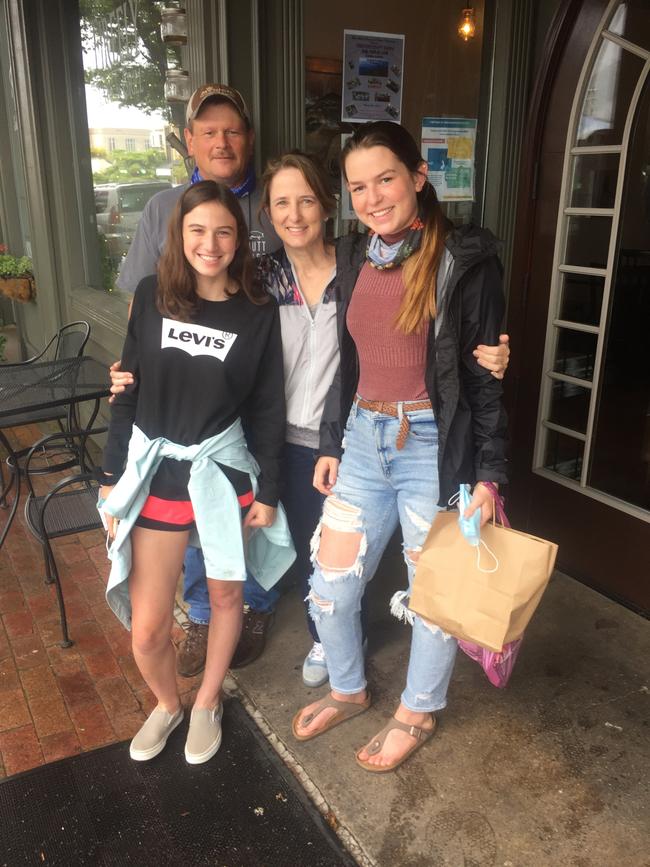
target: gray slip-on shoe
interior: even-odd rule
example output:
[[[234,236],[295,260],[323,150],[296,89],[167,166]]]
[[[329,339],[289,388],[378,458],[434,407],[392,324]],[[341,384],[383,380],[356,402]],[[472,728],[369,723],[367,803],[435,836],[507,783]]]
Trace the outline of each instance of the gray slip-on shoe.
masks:
[[[182,705],[173,715],[162,709],[154,709],[130,744],[130,757],[137,761],[147,761],[159,754],[165,747],[168,737],[183,719],[184,714]]]
[[[198,708],[194,707],[191,714],[190,723],[185,748],[185,757],[187,762],[191,764],[198,764],[208,761],[218,750],[221,744],[222,736],[221,722],[223,709],[221,703],[213,709]]]

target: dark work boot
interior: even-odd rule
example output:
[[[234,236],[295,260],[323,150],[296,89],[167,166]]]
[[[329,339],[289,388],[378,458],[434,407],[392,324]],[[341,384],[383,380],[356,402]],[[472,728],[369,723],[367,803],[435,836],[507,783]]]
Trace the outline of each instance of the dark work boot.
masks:
[[[183,677],[192,677],[202,672],[205,666],[209,626],[189,621],[185,627],[187,635],[178,647],[177,652],[177,673]]]
[[[230,669],[242,668],[256,660],[263,652],[265,645],[267,632],[271,625],[274,618],[274,612],[263,613],[254,611],[245,605],[241,635],[230,665]]]

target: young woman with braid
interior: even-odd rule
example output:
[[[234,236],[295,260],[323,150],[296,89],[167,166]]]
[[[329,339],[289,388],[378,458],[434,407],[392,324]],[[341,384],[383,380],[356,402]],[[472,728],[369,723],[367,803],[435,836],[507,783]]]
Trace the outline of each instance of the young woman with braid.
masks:
[[[362,247],[354,236],[340,241],[337,256],[348,264],[337,271],[344,319],[339,333],[340,369],[325,403],[314,485],[327,496],[314,547],[314,568],[311,579],[310,606],[327,657],[331,690],[327,697],[300,710],[294,718],[293,733],[300,741],[316,737],[367,709],[372,701],[365,677],[359,612],[361,599],[395,528],[401,526],[410,585],[421,548],[437,509],[444,507],[461,482],[475,484],[469,512],[481,509],[483,522],[491,515],[491,495],[481,481],[505,482],[505,416],[501,403],[501,383],[476,362],[475,346],[496,343],[504,311],[501,268],[493,235],[475,227],[453,228],[444,216],[415,141],[403,126],[387,122],[366,123],[347,141],[342,154],[343,171],[357,216],[370,230]],[[406,683],[395,715],[375,738],[357,752],[357,760],[368,772],[392,771],[434,733],[436,712],[444,707],[456,651],[456,640],[408,609],[408,588],[394,595],[390,610],[413,627]]]

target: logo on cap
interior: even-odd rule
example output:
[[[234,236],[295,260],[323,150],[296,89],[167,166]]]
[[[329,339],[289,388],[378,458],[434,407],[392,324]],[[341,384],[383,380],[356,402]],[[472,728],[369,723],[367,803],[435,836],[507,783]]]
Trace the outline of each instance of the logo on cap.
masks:
[[[226,85],[218,84],[206,84],[196,89],[188,101],[186,112],[186,122],[189,124],[197,115],[201,107],[206,100],[212,97],[217,97],[225,99],[232,103],[242,117],[250,124],[251,122],[249,112],[242,96],[237,90]]]

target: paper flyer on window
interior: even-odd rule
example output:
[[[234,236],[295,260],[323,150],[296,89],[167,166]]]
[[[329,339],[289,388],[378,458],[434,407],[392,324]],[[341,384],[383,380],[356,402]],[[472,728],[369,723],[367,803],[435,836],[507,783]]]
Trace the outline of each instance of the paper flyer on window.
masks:
[[[440,201],[474,201],[475,165],[475,152],[477,120],[473,118],[438,118],[424,117],[422,121],[421,146],[422,157],[428,163],[428,179],[434,187]]]
[[[401,119],[402,89],[403,85],[404,35],[352,30],[344,30],[342,106],[341,120],[349,122],[366,122],[380,120],[391,120],[399,123]]]

